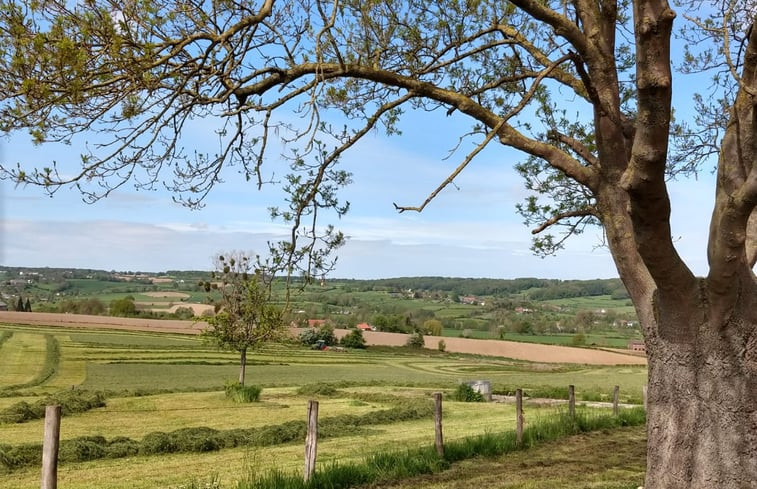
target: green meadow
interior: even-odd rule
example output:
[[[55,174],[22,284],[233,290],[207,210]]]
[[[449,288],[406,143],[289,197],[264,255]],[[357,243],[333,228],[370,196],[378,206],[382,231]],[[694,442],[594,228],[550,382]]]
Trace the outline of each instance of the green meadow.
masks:
[[[119,331],[80,330],[0,324],[0,420],[10,410],[28,416],[49,398],[100,392],[105,405],[68,413],[62,419],[59,488],[167,488],[190,487],[193,481],[221,480],[223,487],[236,487],[242,480],[274,470],[301,472],[304,452],[302,431],[309,399],[318,398],[321,429],[318,466],[324,470],[334,464],[358,463],[371,455],[429,445],[434,437],[431,401],[434,392],[444,392],[444,436],[449,443],[491,433],[511,432],[516,422],[513,403],[467,403],[452,400],[451,394],[462,380],[490,379],[495,393],[507,394],[520,387],[533,396],[563,396],[569,383],[575,385],[578,399],[608,400],[615,384],[621,386],[621,401],[639,403],[647,369],[640,367],[594,367],[579,365],[548,365],[507,359],[392,348],[374,348],[352,351],[314,351],[295,344],[272,345],[249,356],[247,380],[263,388],[260,403],[238,404],[226,398],[222,387],[237,376],[237,354],[212,348],[195,337]],[[34,458],[43,433],[43,419],[7,422],[0,422],[0,487],[24,489],[39,486],[39,467]],[[536,427],[554,417],[561,406],[526,401],[526,426]],[[18,410],[22,402],[30,408]],[[607,411],[585,408],[593,413]]]

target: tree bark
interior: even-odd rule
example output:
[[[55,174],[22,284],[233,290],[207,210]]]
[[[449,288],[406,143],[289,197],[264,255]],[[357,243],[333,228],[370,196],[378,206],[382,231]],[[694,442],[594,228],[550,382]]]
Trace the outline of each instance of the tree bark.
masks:
[[[238,380],[241,385],[245,384],[246,367],[247,359],[247,349],[243,347],[240,351],[240,365],[239,378]]]
[[[648,456],[645,489],[689,488],[694,489],[716,488],[729,489],[757,488],[757,333],[754,318],[732,317],[713,330],[711,321],[701,324],[691,342],[677,342],[654,337],[648,350],[649,374],[647,426],[648,440]]]

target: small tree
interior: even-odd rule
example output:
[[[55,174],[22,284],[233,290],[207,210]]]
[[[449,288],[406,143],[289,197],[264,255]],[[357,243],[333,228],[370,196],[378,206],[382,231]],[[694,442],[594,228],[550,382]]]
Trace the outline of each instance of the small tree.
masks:
[[[30,304],[30,299],[27,297],[23,310],[27,312],[32,312],[31,303]]]
[[[20,295],[19,297],[16,306],[16,310],[18,311],[22,311],[22,313],[25,309],[23,299]]]
[[[441,321],[434,319],[429,319],[424,321],[422,327],[425,334],[436,336],[441,336],[443,327]]]
[[[256,349],[266,343],[278,340],[283,336],[283,311],[271,303],[270,290],[263,282],[262,272],[252,270],[249,256],[240,252],[233,252],[226,255],[219,255],[216,260],[216,269],[211,276],[212,280],[202,283],[206,291],[217,290],[221,296],[221,308],[216,315],[207,319],[209,327],[203,331],[203,336],[222,348],[240,352],[240,361],[239,384],[244,385],[246,372],[247,352]]]
[[[419,331],[414,331],[408,338],[406,345],[411,348],[419,349],[425,347],[425,342],[423,334]]]
[[[128,317],[135,316],[137,313],[136,305],[132,296],[128,296],[121,299],[112,300],[110,304],[109,311],[111,316],[124,317]]]
[[[341,345],[348,348],[363,349],[366,347],[366,342],[362,330],[355,328],[342,338]]]

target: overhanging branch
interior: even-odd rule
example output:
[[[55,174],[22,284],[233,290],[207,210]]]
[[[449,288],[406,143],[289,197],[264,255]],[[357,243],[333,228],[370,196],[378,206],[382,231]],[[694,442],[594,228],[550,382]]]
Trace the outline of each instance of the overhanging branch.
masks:
[[[480,153],[494,138],[499,130],[505,122],[504,118],[495,128],[488,133],[486,137],[471,153],[467,155],[463,162],[434,190],[420,206],[400,206],[395,203],[393,203],[396,210],[400,213],[407,211],[411,211],[422,212],[425,207],[445,188],[456,179],[459,174],[463,171],[476,155]]]

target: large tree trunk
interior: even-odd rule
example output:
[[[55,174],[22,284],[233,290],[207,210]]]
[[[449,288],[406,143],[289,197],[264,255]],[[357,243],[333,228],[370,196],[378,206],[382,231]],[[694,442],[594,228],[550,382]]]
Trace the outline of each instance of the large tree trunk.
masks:
[[[247,349],[243,347],[240,351],[240,365],[239,378],[238,380],[241,385],[245,384],[246,367],[247,359]]]
[[[649,369],[649,395],[647,427],[648,437],[648,457],[645,489],[679,488],[696,489],[738,489],[757,488],[757,331],[753,320],[739,315],[717,325],[711,320],[695,329],[686,324],[678,327],[693,333],[689,338],[665,339],[661,337],[647,337]]]

